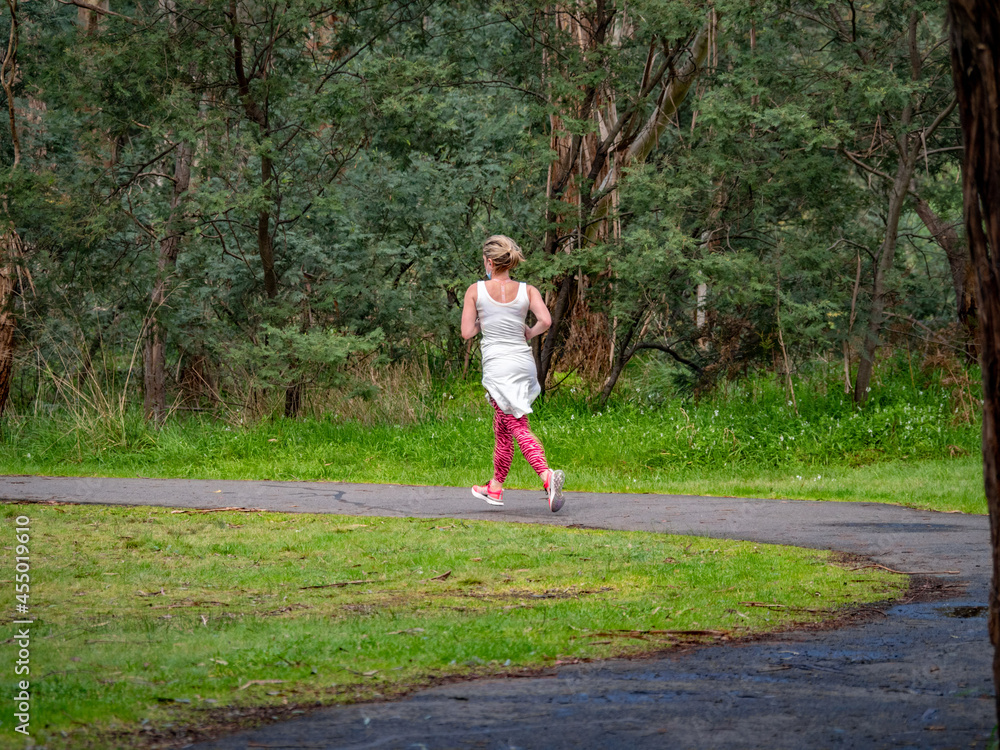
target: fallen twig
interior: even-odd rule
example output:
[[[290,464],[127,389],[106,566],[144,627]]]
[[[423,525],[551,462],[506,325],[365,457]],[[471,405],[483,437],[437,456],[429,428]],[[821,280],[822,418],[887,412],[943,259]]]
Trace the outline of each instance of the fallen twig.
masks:
[[[374,583],[375,581],[368,579],[363,580],[359,580],[340,582],[325,584],[300,587],[300,590],[328,588],[333,587],[345,587],[349,585],[357,585],[369,583]]]
[[[962,571],[955,570],[933,571],[920,571],[908,572],[895,570],[883,565],[874,563],[863,565],[858,567],[850,568],[851,571],[855,571],[870,568],[879,568],[893,573],[905,575],[941,575],[945,574],[952,575],[959,575]]]
[[[745,606],[772,609],[783,609],[791,611],[797,611],[813,613],[821,613],[826,610],[812,608],[794,607],[773,603],[749,602],[740,602],[741,605]]]
[[[183,602],[178,602],[166,605],[151,605],[150,609],[162,609],[181,608],[205,606],[228,606],[228,604],[216,601],[185,601]]]
[[[238,688],[239,690],[243,690],[247,688],[252,685],[282,684],[286,680],[278,679],[262,679],[260,680],[251,680],[247,682]]]
[[[266,512],[266,509],[260,508],[251,508],[231,506],[230,507],[195,509],[178,509],[170,511],[173,514],[185,514],[222,512],[244,512],[248,513],[257,512]]]
[[[651,629],[645,630],[599,631],[580,636],[573,636],[573,639],[580,638],[613,637],[635,638],[645,640],[647,635],[656,635],[674,637],[682,636],[693,637],[713,637],[730,635],[731,631],[721,630],[688,630],[666,629]]]

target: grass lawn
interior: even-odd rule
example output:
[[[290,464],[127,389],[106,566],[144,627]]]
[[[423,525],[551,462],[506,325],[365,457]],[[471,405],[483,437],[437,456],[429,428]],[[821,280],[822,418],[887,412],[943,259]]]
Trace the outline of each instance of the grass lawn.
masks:
[[[34,740],[49,747],[129,748],[276,717],[286,718],[317,705],[386,697],[447,677],[514,673],[572,660],[647,653],[694,641],[724,640],[826,618],[838,607],[896,597],[907,587],[904,577],[837,563],[830,554],[810,550],[642,533],[607,532],[497,523],[249,513],[190,513],[166,509],[6,504],[1,512],[9,529],[22,514],[30,518],[31,588],[30,592],[32,724]],[[7,631],[13,633],[14,585],[9,579],[0,596]],[[2,747],[24,747],[8,716],[2,716]],[[5,695],[15,695],[14,676],[11,669],[3,676]]]
[[[747,449],[743,457],[732,455],[732,440],[753,444],[757,438],[747,425],[733,434],[712,424],[680,427],[661,412],[621,412],[600,415],[542,408],[531,423],[542,441],[550,464],[568,472],[567,491],[639,492],[898,503],[916,508],[983,514],[986,509],[978,447],[970,430],[945,436],[944,441],[964,438],[956,457],[938,458],[933,451],[868,449],[863,455],[834,453],[813,435],[798,433],[798,447],[790,431],[772,436],[776,445],[793,444],[792,448]],[[0,466],[8,474],[340,481],[460,486],[484,483],[492,472],[492,432],[484,416],[472,409],[449,418],[396,427],[324,420],[274,420],[239,429],[201,419],[169,424],[158,432],[147,429],[140,417],[130,416],[118,425],[102,425],[99,435],[71,429],[42,428],[27,421],[8,430],[7,440],[0,441]],[[535,488],[540,482],[522,458],[516,457],[506,486],[514,488]]]
[[[893,461],[856,467],[844,466],[790,466],[775,470],[735,472],[717,471],[704,476],[664,481],[658,491],[682,494],[734,496],[743,497],[854,501],[891,503],[922,509],[985,515],[987,509],[983,486],[982,460],[977,456],[952,459]]]

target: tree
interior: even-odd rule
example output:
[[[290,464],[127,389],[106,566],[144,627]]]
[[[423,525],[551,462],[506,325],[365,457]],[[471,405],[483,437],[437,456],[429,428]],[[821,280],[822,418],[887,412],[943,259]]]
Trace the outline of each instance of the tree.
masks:
[[[628,170],[638,167],[650,156],[704,66],[717,25],[716,11],[705,5],[691,10],[675,5],[628,6],[580,0],[548,9],[543,15],[547,25],[542,39],[545,94],[552,108],[549,119],[553,160],[549,166],[546,193],[548,201],[544,251],[558,269],[551,301],[552,326],[538,344],[539,380],[544,386],[572,311],[582,277],[576,270],[587,250],[616,233],[622,181]]]
[[[148,312],[143,324],[143,339],[144,411],[147,419],[159,424],[164,423],[167,413],[166,386],[166,334],[162,320],[162,310],[167,303],[170,278],[174,272],[185,229],[182,219],[185,207],[184,200],[191,185],[191,175],[194,156],[194,145],[189,134],[174,132],[166,141],[164,151],[173,157],[172,176],[168,179],[170,195],[169,211],[156,240],[152,245],[157,256],[156,271],[150,295]],[[164,71],[167,78],[176,82],[183,98],[190,100],[190,85],[198,81],[198,72],[193,65],[183,63],[176,57],[167,64],[174,68]],[[164,10],[160,22],[167,25],[167,44],[175,48],[183,46],[183,40],[179,38],[183,21],[178,16],[175,3],[165,1],[162,6]],[[182,131],[191,128],[191,123],[179,123]]]
[[[839,117],[850,124],[850,131],[842,136],[841,152],[856,167],[882,202],[882,237],[871,258],[871,290],[861,354],[853,391],[854,402],[860,405],[866,400],[886,318],[887,301],[894,290],[890,278],[894,267],[901,219],[909,200],[916,194],[917,165],[948,149],[933,149],[935,136],[954,108],[954,99],[947,84],[947,64],[942,53],[942,38],[932,14],[936,9],[919,1],[899,3],[891,13],[850,3],[843,8],[834,2],[821,8],[800,11],[820,28],[833,34],[834,51],[830,56],[841,64],[837,75],[842,87],[837,98]],[[936,235],[944,243],[941,221],[917,193],[917,211]]]
[[[611,367],[601,397],[606,400],[631,356],[646,349],[664,352],[698,388],[708,387],[717,376],[733,377],[754,361],[770,359],[784,371],[790,371],[795,343],[803,349],[830,341],[829,319],[843,306],[837,296],[843,244],[837,236],[851,221],[859,191],[849,184],[847,169],[828,149],[837,139],[828,129],[831,76],[805,74],[811,67],[828,68],[823,50],[829,41],[792,13],[775,18],[772,7],[743,6],[727,8],[711,60],[698,82],[699,90],[676,114],[643,168],[633,168],[620,189],[619,237],[605,240],[609,279],[602,296],[612,324]],[[796,331],[798,341],[789,341],[788,331]]]
[[[7,215],[8,196],[4,192],[0,197],[0,207],[4,213],[0,217],[0,417],[8,402],[13,372],[14,342],[16,323],[14,311],[16,264],[21,254],[22,244],[17,228]],[[18,63],[18,49],[20,38],[18,0],[8,0],[7,5],[10,14],[8,39],[0,68],[0,81],[6,100],[10,143],[13,157],[9,173],[16,171],[21,160],[21,148],[18,133],[14,89],[20,73]]]
[[[921,75],[915,81],[907,45],[913,16],[926,0],[893,0],[877,15],[860,5],[855,37],[848,3],[801,0],[744,3],[643,0],[637,5],[581,0],[556,5],[386,0],[361,6],[310,0],[151,0],[118,8],[87,2],[31,6],[33,32],[19,60],[26,77],[22,162],[9,206],[38,289],[18,323],[18,339],[79,380],[103,347],[120,383],[141,354],[146,412],[157,421],[166,414],[174,378],[187,406],[205,407],[184,384],[202,381],[212,403],[254,404],[254,412],[296,414],[310,385],[340,387],[343,364],[362,357],[381,362],[418,359],[430,374],[467,365],[470,356],[455,331],[456,304],[477,267],[475,238],[506,231],[538,249],[525,268],[547,291],[557,324],[536,351],[543,377],[570,366],[604,383],[605,399],[632,358],[666,360],[690,386],[737,374],[752,362],[769,362],[787,376],[801,360],[843,344],[858,265],[872,289],[900,152],[889,130],[918,142],[946,105],[933,11],[916,23]],[[884,303],[922,318],[938,315],[949,292],[944,256],[916,226],[918,214],[946,250],[955,201],[945,120],[928,145],[906,151],[918,164],[900,201],[901,251],[884,255]],[[922,267],[915,254],[931,256],[919,306],[904,298]],[[898,123],[907,101],[917,105],[909,132]],[[858,292],[861,325],[867,321],[866,289]]]
[[[948,13],[951,30],[952,68],[964,143],[962,174],[965,222],[971,261],[974,271],[979,311],[979,337],[983,395],[983,417],[982,448],[985,492],[990,520],[992,567],[988,620],[990,638],[994,648],[992,667],[995,690],[996,716],[1000,722],[1000,210],[1000,44],[1000,6],[989,0],[949,0]]]

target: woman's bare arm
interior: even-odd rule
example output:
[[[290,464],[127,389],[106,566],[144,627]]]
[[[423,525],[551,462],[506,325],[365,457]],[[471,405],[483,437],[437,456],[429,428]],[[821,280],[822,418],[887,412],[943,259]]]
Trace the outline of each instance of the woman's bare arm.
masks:
[[[529,341],[536,336],[548,330],[551,325],[551,316],[538,290],[533,286],[529,285],[528,289],[529,303],[529,308],[536,318],[536,322],[534,326],[529,327],[525,325],[525,338]]]
[[[467,290],[465,294],[461,322],[461,334],[464,339],[469,339],[475,336],[481,332],[477,309],[477,284],[472,284]]]

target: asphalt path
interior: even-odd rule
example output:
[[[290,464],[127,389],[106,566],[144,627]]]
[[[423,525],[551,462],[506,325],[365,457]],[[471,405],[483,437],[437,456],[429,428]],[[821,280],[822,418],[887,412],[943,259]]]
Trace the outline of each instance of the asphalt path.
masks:
[[[869,557],[888,568],[935,578],[948,594],[942,599],[887,607],[882,615],[835,630],[778,634],[755,642],[695,648],[650,659],[609,661],[560,666],[534,678],[483,679],[420,691],[403,700],[321,709],[298,719],[203,743],[197,748],[426,748],[961,748],[986,747],[995,722],[985,615],[990,555],[987,517],[914,510],[883,504],[569,492],[562,512],[550,514],[540,492],[505,491],[505,507],[496,508],[472,497],[468,489],[331,483],[72,478],[0,476],[0,499],[201,508],[241,507],[283,512],[488,520],[684,534],[837,550]]]

